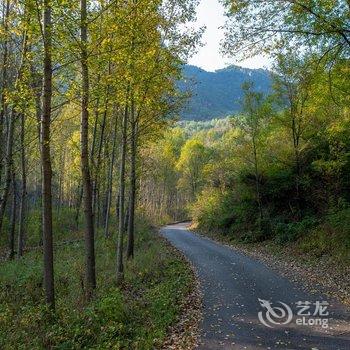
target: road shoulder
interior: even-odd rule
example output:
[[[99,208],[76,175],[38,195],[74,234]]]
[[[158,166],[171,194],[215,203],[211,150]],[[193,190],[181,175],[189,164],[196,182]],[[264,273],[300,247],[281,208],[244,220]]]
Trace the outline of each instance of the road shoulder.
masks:
[[[315,259],[309,259],[305,256],[294,254],[291,247],[285,247],[279,246],[270,242],[254,243],[245,244],[230,240],[229,237],[219,234],[210,233],[189,227],[193,232],[207,238],[262,262],[275,271],[292,281],[305,291],[311,294],[322,294],[350,308],[350,267],[341,267],[326,257]]]
[[[186,297],[183,299],[181,307],[181,313],[176,323],[169,328],[168,335],[162,345],[161,350],[192,350],[198,346],[200,339],[200,323],[202,319],[202,296],[199,279],[196,271],[192,264],[181,251],[176,248],[163,236],[159,234],[159,238],[164,241],[168,248],[179,259],[183,261],[191,272],[192,282],[193,280],[192,287]]]

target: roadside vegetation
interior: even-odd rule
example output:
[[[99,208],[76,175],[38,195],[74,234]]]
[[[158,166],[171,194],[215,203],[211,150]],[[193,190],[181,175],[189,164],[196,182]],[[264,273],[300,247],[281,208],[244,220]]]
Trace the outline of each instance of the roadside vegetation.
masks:
[[[280,246],[294,246],[308,257],[331,257],[338,266],[348,268],[350,247],[350,54],[349,1],[267,0],[224,1],[228,14],[223,48],[229,55],[246,57],[263,52],[274,62],[271,72],[272,89],[267,95],[250,81],[243,83],[240,104],[240,114],[219,121],[175,123],[189,94],[178,91],[184,64],[196,49],[202,30],[193,28],[198,0],[128,0],[124,1],[90,0],[70,1],[0,0],[0,348],[89,348],[152,349],[158,347],[180,311],[180,301],[188,291],[191,279],[187,268],[146,225],[135,225],[142,221],[157,224],[192,218],[200,229],[214,231],[241,242],[272,242]]]
[[[271,71],[272,89],[268,94],[259,93],[259,88],[249,81],[242,85],[243,97],[240,101],[241,112],[225,119],[206,122],[181,122],[177,127],[166,133],[163,140],[155,144],[149,160],[156,170],[149,187],[157,188],[153,205],[161,217],[174,217],[174,207],[162,206],[160,198],[176,204],[175,216],[193,219],[195,226],[202,230],[220,233],[234,240],[246,243],[271,242],[281,246],[293,246],[295,250],[311,258],[331,257],[335,263],[347,268],[350,264],[350,183],[349,179],[350,159],[350,117],[349,110],[350,72],[349,59],[350,45],[348,21],[349,3],[345,1],[314,1],[251,1],[227,1],[228,20],[225,26],[227,33],[223,47],[228,55],[243,58],[264,52],[274,61]]]
[[[350,249],[349,200],[350,196],[348,178],[349,161],[348,154],[350,148],[347,124],[349,116],[346,106],[333,103],[326,88],[318,98],[314,95],[322,90],[316,78],[308,87],[307,96],[315,96],[303,106],[303,113],[295,120],[288,109],[281,109],[277,102],[281,91],[276,83],[276,90],[271,96],[265,97],[249,88],[242,103],[247,114],[236,115],[224,121],[211,122],[206,125],[201,121],[196,128],[195,122],[184,123],[168,132],[162,141],[154,145],[150,159],[156,171],[151,184],[159,190],[154,192],[172,202],[178,203],[178,209],[175,213],[176,218],[192,218],[195,226],[204,231],[220,233],[234,240],[247,243],[272,241],[279,245],[292,245],[301,253],[317,258],[327,254],[343,265],[348,267]],[[174,217],[174,207],[160,205],[155,212],[169,220]],[[298,143],[294,142],[296,135],[292,125],[299,122]],[[333,115],[327,114],[330,107]],[[155,200],[154,205],[162,202]]]
[[[177,90],[176,81],[180,78],[182,65],[191,54],[200,36],[200,30],[187,30],[187,25],[194,20],[196,1],[168,0],[164,1],[152,0],[102,1],[0,0],[0,349],[108,349],[153,349],[161,346],[169,328],[178,318],[182,302],[193,283],[189,268],[145,223],[150,222],[143,214],[139,204],[140,188],[140,175],[144,167],[143,151],[170,126],[182,105],[183,95]]]
[[[96,266],[99,272],[97,281],[99,288],[94,299],[88,305],[85,297],[83,240],[64,244],[58,244],[55,248],[55,258],[56,312],[54,316],[43,303],[42,278],[43,271],[41,249],[36,248],[29,251],[19,260],[3,262],[0,266],[0,349],[22,348],[31,349],[45,348],[74,349],[88,348],[93,349],[105,349],[109,348],[120,349],[149,349],[160,348],[171,326],[176,322],[181,314],[182,302],[190,292],[193,286],[192,274],[186,263],[146,224],[137,223],[135,249],[135,259],[127,263],[124,283],[119,289],[115,282],[115,266],[116,254],[114,241],[104,238],[100,231],[96,243]],[[72,236],[66,232],[67,238]]]

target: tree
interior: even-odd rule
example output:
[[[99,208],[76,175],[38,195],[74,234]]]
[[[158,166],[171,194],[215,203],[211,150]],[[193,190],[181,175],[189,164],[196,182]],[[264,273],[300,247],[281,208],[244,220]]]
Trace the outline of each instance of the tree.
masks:
[[[234,125],[240,129],[242,133],[242,138],[243,142],[247,142],[251,155],[251,162],[253,166],[256,200],[259,212],[259,224],[260,226],[263,219],[263,207],[260,186],[260,149],[264,128],[266,125],[266,121],[271,111],[270,106],[265,99],[262,93],[254,92],[252,83],[248,82],[241,85],[244,92],[244,97],[242,103],[243,114],[233,121]]]
[[[287,56],[283,55],[279,55],[278,65],[274,77],[275,82],[274,87],[277,96],[279,100],[279,106],[283,108],[282,112],[276,115],[276,119],[287,129],[292,144],[294,165],[295,169],[295,200],[297,208],[296,215],[300,218],[302,210],[301,196],[300,192],[301,190],[300,186],[302,174],[302,159],[301,157],[303,136],[305,136],[305,132],[308,124],[307,105],[310,95],[313,71],[312,66],[312,61],[299,58],[291,53]]]
[[[7,107],[6,104],[6,90],[8,82],[8,60],[9,28],[10,4],[10,0],[5,0],[7,1],[3,1],[3,20],[2,27],[4,35],[3,42],[2,68],[2,72],[0,100],[0,134],[1,136],[4,134],[5,115]],[[0,154],[3,155],[4,146],[2,136],[0,141]],[[1,158],[0,163],[0,181],[2,174],[2,167],[3,161]],[[0,215],[0,232],[1,234],[2,218]]]
[[[55,308],[54,278],[53,255],[52,209],[52,173],[50,147],[50,134],[52,99],[52,14],[51,0],[44,0],[43,7],[43,30],[44,52],[43,92],[42,99],[41,134],[41,152],[42,174],[42,200],[43,240],[44,262],[44,283],[45,287],[46,301],[51,309]]]
[[[89,114],[88,110],[89,102],[89,81],[88,60],[87,43],[88,45],[87,30],[87,4],[86,0],[81,0],[80,4],[81,8],[81,63],[82,89],[81,87],[81,166],[83,185],[84,212],[86,225],[85,232],[86,266],[86,272],[85,276],[86,280],[86,294],[89,300],[92,297],[93,291],[96,287],[95,262],[94,231],[94,227],[92,203],[92,190],[90,173],[89,158],[88,136],[89,134]]]
[[[129,206],[129,217],[127,230],[128,234],[127,255],[127,259],[133,258],[134,254],[134,243],[135,217],[136,195],[136,182],[137,178],[136,169],[137,145],[137,124],[135,112],[135,104],[133,100],[131,102],[130,125],[131,123],[130,148],[130,183]]]
[[[185,190],[188,194],[190,199],[194,200],[198,192],[203,184],[203,172],[205,164],[209,161],[209,153],[204,144],[199,140],[194,138],[187,141],[182,148],[180,157],[175,167],[180,171],[181,175],[179,182],[179,186]]]
[[[244,58],[247,54],[251,56],[265,52],[278,52],[282,49],[290,47],[297,50],[301,47],[311,48],[331,61],[339,57],[348,57],[350,50],[350,30],[348,18],[350,6],[349,1],[345,0],[328,1],[318,0],[314,1],[300,0],[225,0],[224,3],[228,6],[230,19],[227,23],[227,35],[224,49],[231,54],[241,53]]]
[[[9,259],[13,259],[15,255],[15,246],[14,248],[15,238],[16,219],[17,209],[17,198],[16,179],[16,175],[13,169],[12,171],[12,198],[11,219],[11,224],[9,236]]]
[[[105,225],[104,229],[105,233],[105,237],[108,238],[110,237],[109,223],[110,221],[110,213],[112,198],[112,190],[113,174],[115,162],[116,152],[117,135],[118,117],[118,111],[115,111],[115,116],[113,133],[112,137],[113,141],[112,148],[112,154],[111,154],[109,167],[108,174],[107,195],[106,211],[105,216]]]
[[[24,113],[21,113],[21,124],[20,137],[21,159],[21,178],[22,182],[21,191],[20,203],[19,214],[19,218],[18,241],[18,247],[17,251],[19,256],[23,255],[24,244],[25,228],[25,218],[27,190],[27,185],[26,162],[25,139],[25,117]]]
[[[123,241],[125,226],[125,220],[124,222],[125,214],[125,169],[127,146],[127,125],[128,121],[129,107],[128,102],[126,102],[124,113],[122,121],[122,134],[120,156],[119,190],[118,197],[119,201],[118,228],[117,255],[117,273],[116,278],[119,285],[123,282],[124,276],[123,253]],[[127,91],[127,97],[129,94],[129,87]],[[128,101],[128,98],[125,100]]]

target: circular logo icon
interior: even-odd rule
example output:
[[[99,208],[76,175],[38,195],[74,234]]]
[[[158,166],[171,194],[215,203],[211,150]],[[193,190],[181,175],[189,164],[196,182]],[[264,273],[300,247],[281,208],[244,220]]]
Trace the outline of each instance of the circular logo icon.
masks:
[[[279,302],[280,306],[273,306],[271,302],[266,300],[259,299],[259,304],[266,310],[258,312],[258,317],[260,322],[267,327],[272,328],[275,326],[288,324],[292,321],[293,315],[292,309],[286,304],[282,302]]]

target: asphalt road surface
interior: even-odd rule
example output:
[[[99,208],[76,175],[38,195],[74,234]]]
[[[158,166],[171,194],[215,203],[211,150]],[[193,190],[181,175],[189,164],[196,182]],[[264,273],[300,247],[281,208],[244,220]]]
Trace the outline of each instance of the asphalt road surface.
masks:
[[[228,247],[222,245],[187,230],[186,224],[177,224],[164,227],[160,233],[165,237],[191,261],[198,274],[203,295],[203,319],[201,323],[201,339],[200,350],[232,349],[267,349],[350,350],[349,314],[346,308],[321,296],[307,293],[284,277],[260,262]],[[321,304],[324,302],[329,303],[329,306]]]

